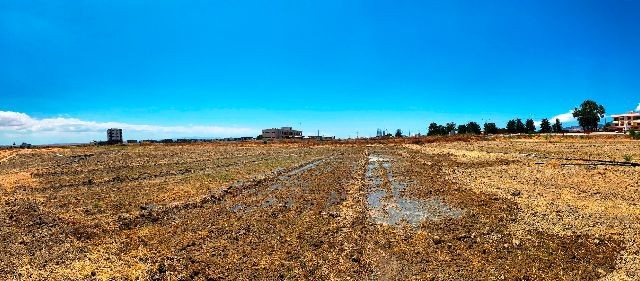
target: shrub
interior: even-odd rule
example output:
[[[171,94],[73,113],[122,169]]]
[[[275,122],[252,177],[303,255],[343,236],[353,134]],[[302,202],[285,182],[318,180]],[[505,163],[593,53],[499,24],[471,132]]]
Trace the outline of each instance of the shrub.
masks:
[[[623,157],[626,163],[627,162],[631,162],[633,158],[632,157],[630,154],[625,154]]]

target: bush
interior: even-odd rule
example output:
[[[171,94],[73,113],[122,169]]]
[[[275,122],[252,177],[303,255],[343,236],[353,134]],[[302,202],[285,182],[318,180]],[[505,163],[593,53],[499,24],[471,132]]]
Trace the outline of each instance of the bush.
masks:
[[[626,163],[627,162],[631,162],[632,160],[632,156],[628,154],[625,154],[623,157]]]
[[[640,132],[638,132],[634,130],[629,130],[629,136],[633,139],[637,140],[640,139]]]

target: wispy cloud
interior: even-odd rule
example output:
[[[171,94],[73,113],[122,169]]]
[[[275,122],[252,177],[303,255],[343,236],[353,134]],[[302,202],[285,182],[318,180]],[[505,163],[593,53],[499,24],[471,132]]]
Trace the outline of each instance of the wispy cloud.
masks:
[[[11,135],[22,134],[27,134],[33,136],[40,134],[44,136],[48,135],[67,136],[72,139],[76,136],[89,133],[103,133],[109,128],[120,128],[134,135],[165,136],[169,137],[192,136],[236,136],[253,135],[258,131],[250,128],[213,126],[166,126],[120,123],[122,122],[102,122],[88,121],[75,118],[60,117],[52,118],[34,118],[24,113],[8,111],[0,111],[0,132]]]

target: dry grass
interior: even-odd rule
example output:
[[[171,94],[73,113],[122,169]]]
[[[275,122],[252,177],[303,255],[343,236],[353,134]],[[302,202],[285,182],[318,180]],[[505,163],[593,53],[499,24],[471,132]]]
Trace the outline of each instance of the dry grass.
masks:
[[[0,246],[4,251],[0,258],[0,279],[66,280],[71,279],[125,280],[232,279],[426,279],[449,280],[489,279],[584,280],[603,278],[619,280],[640,278],[637,241],[640,213],[637,179],[640,175],[639,167],[564,165],[589,163],[579,159],[620,161],[626,154],[640,160],[637,142],[603,139],[521,138],[492,140],[464,137],[341,143],[290,143],[214,145],[165,145],[0,151]],[[419,223],[377,224],[371,217],[372,184],[386,191],[385,203],[398,186],[406,187],[393,196],[422,203],[435,198],[452,209],[461,210],[462,216],[423,220]],[[366,176],[371,155],[381,155],[388,162],[372,171],[384,180],[377,183],[371,181],[377,176]]]

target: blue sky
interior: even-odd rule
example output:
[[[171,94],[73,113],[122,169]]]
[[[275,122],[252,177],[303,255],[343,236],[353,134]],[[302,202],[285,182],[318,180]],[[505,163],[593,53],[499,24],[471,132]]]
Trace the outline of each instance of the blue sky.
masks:
[[[377,1],[371,0],[277,1],[59,1],[6,0],[0,1],[0,143],[28,141],[34,143],[79,142],[105,138],[104,128],[115,124],[125,128],[125,138],[256,135],[261,128],[287,126],[301,127],[305,133],[336,135],[340,137],[375,135],[376,128],[424,133],[430,122],[494,121],[501,126],[513,117],[541,119],[566,113],[587,98],[603,104],[611,114],[634,110],[640,101],[640,19],[640,1],[627,0],[525,1]]]

